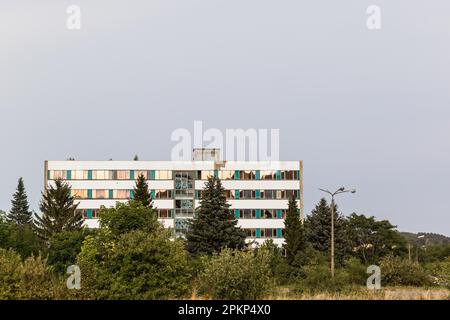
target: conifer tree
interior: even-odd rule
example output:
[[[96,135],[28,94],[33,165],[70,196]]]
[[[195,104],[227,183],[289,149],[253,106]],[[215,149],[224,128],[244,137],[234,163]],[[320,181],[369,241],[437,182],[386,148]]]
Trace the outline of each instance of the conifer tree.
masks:
[[[17,187],[16,191],[13,196],[12,202],[12,207],[10,211],[7,216],[8,220],[16,223],[21,226],[28,225],[32,222],[32,214],[29,210],[29,205],[27,195],[25,189],[23,178],[19,178]]]
[[[300,218],[299,210],[294,196],[289,202],[288,210],[286,214],[285,223],[284,235],[285,241],[284,248],[286,251],[286,258],[291,265],[297,255],[304,252],[306,250],[307,244],[306,236],[303,224]]]
[[[76,211],[78,205],[74,203],[74,199],[71,195],[71,187],[67,183],[60,179],[55,180],[55,186],[50,186],[42,195],[42,199],[40,203],[40,211],[42,212],[42,216],[35,214],[35,219],[34,223],[36,232],[39,237],[47,241],[55,234],[64,231],[74,231],[82,229],[83,218],[81,214]]]
[[[331,209],[325,198],[322,198],[312,211],[311,215],[306,219],[305,224],[308,242],[312,244],[313,248],[321,252],[329,254],[331,245]],[[350,244],[348,235],[346,231],[346,220],[339,212],[336,204],[334,210],[335,215],[334,220],[335,242],[335,254],[337,262],[342,262],[345,257],[350,251]]]
[[[152,202],[151,195],[149,190],[147,181],[143,174],[139,174],[137,181],[136,179],[136,184],[134,188],[134,200],[140,202],[143,206],[147,208],[151,208],[153,207]]]
[[[227,202],[221,182],[217,177],[209,177],[206,183],[200,203],[200,207],[197,210],[194,218],[190,222],[189,228],[186,234],[186,247],[189,252],[195,254],[203,253],[208,254],[219,252],[224,248],[241,249],[245,247],[245,243],[246,233],[239,227],[237,227],[237,220],[229,208],[230,206]]]

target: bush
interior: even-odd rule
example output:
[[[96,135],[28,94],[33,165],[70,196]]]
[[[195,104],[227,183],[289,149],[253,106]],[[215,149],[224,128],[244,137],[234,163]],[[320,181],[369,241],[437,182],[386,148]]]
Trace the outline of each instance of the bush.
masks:
[[[343,269],[336,269],[334,279],[331,277],[330,268],[328,265],[321,264],[319,265],[308,265],[303,267],[302,270],[303,277],[297,279],[295,286],[295,291],[315,293],[316,292],[336,292],[341,291],[348,288],[351,284],[349,275],[347,271]]]
[[[450,257],[449,257],[445,260],[440,262],[436,262],[430,263],[425,266],[426,271],[430,274],[431,278],[431,282],[435,285],[442,286],[446,287],[450,289]]]
[[[80,253],[82,244],[85,238],[89,232],[88,230],[83,230],[81,231],[65,231],[55,234],[50,240],[49,248],[47,249],[48,255],[48,263],[53,266],[54,270],[59,273],[65,275],[68,266],[73,265],[76,261],[76,256]]]
[[[382,258],[380,262],[381,275],[382,285],[403,286],[425,286],[431,284],[429,278],[423,268],[419,264],[415,263],[411,263],[407,260],[397,257],[391,256],[387,256]]]
[[[108,208],[102,207],[99,213],[101,229],[107,229],[113,237],[119,237],[124,234],[135,230],[139,230],[152,233],[162,228],[161,224],[158,222],[155,210],[151,208],[144,207],[141,202],[135,201],[130,201],[126,203],[117,203],[115,208]]]
[[[219,254],[215,254],[206,264],[204,270],[200,275],[198,280],[199,286],[199,292],[208,296],[214,299],[258,299],[267,295],[273,283],[270,267],[271,258],[270,253],[267,249],[261,248],[255,252],[226,249],[222,250]]]
[[[183,243],[179,240],[171,241],[168,230],[161,230],[152,234],[142,231],[133,231],[123,235],[107,249],[105,255],[98,253],[94,237],[88,237],[83,245],[78,261],[82,274],[82,281],[81,286],[86,289],[85,298],[111,299],[129,299],[133,300],[175,298],[182,297],[189,292],[189,286],[190,276],[187,253],[184,249]]]
[[[23,263],[19,254],[11,250],[0,249],[0,299],[23,299],[27,300],[34,299],[61,299],[64,295],[66,290],[62,280],[54,275],[52,269],[47,265],[46,260],[42,259],[41,256],[35,257],[28,257]]]
[[[367,279],[369,276],[369,274],[367,274],[367,267],[363,265],[359,259],[355,257],[354,257],[347,259],[344,263],[344,268],[348,276],[348,280],[350,284],[355,285],[362,285],[362,286],[366,285]]]

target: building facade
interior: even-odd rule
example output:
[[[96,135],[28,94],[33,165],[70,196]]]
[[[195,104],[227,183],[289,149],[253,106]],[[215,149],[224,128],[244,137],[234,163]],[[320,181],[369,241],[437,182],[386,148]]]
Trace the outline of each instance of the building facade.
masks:
[[[133,190],[137,177],[142,174],[146,177],[159,220],[165,227],[173,229],[178,236],[186,230],[186,219],[191,219],[200,202],[202,189],[208,176],[214,175],[220,178],[222,182],[230,208],[238,220],[238,225],[247,232],[247,242],[262,243],[269,238],[279,245],[283,244],[284,220],[290,198],[295,197],[299,206],[301,219],[303,219],[303,174],[302,161],[259,162],[246,162],[218,161],[214,158],[206,159],[202,156],[201,160],[185,161],[45,161],[45,186],[53,185],[55,179],[62,178],[72,186],[72,193],[84,218],[86,227],[95,228],[99,226],[98,216],[101,206],[110,207],[115,206],[116,202],[124,202],[134,198]]]

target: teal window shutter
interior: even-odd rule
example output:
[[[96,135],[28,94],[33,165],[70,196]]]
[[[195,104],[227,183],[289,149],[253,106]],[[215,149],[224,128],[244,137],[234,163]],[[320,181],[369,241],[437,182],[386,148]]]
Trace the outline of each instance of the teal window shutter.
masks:
[[[256,199],[260,199],[260,190],[256,190],[255,195],[256,193]]]
[[[66,178],[67,180],[71,180],[72,179],[71,170],[67,170],[66,174]]]
[[[88,180],[92,180],[93,178],[93,171],[92,170],[88,170]]]
[[[260,180],[260,170],[256,170],[256,172],[255,176],[256,180]]]
[[[256,228],[256,238],[260,238],[261,236],[260,228]]]
[[[135,178],[135,171],[134,170],[130,170],[130,180],[134,180]]]
[[[239,209],[235,209],[234,211],[235,215],[235,218],[238,219],[239,219],[240,215]]]
[[[256,209],[256,218],[259,219],[261,218],[261,209]]]
[[[155,180],[155,175],[156,177],[155,173],[155,170],[151,170],[150,173],[150,180]]]
[[[276,237],[278,238],[282,238],[282,229],[281,228],[277,228],[276,233]]]
[[[276,180],[281,180],[281,171],[279,170],[277,170],[276,175]]]
[[[239,199],[239,190],[235,190],[235,199]]]
[[[281,209],[276,209],[276,215],[277,219],[281,219],[282,218],[282,214]]]
[[[87,212],[87,218],[90,219],[92,218],[92,209],[88,209]]]
[[[134,190],[130,190],[130,199],[134,199]]]
[[[235,180],[240,180],[239,174],[239,170],[235,170],[235,174],[234,177],[235,175]]]
[[[114,194],[113,190],[109,190],[109,199],[113,199],[114,195]]]
[[[155,190],[151,190],[151,191],[150,195],[152,200],[155,199]]]
[[[218,175],[218,170],[214,170],[214,177],[217,178],[218,178],[219,174]]]
[[[88,189],[88,193],[87,191],[88,195],[88,199],[92,199],[92,189]]]

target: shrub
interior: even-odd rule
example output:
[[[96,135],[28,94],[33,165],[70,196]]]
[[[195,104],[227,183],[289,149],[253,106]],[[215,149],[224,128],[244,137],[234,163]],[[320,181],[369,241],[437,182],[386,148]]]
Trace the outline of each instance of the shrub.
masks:
[[[397,257],[391,256],[387,256],[382,258],[380,262],[381,274],[382,285],[405,286],[425,286],[430,284],[430,281],[425,271],[419,264],[415,263],[411,263],[407,260]]]
[[[331,277],[330,268],[328,265],[321,264],[319,265],[307,265],[302,268],[302,272],[303,276],[297,279],[295,286],[295,291],[316,293],[314,292],[336,292],[341,291],[348,288],[350,285],[349,275],[347,271],[343,269],[336,269],[334,279]]]
[[[47,249],[48,255],[48,263],[53,266],[55,271],[61,274],[66,274],[67,267],[74,264],[77,256],[81,250],[82,244],[86,236],[90,232],[87,230],[80,231],[64,231],[56,234],[50,239],[49,248]]]
[[[78,261],[82,274],[82,281],[81,286],[86,289],[86,298],[111,299],[133,299],[131,300],[174,298],[182,297],[188,293],[190,276],[187,253],[184,249],[183,243],[179,240],[171,241],[168,230],[162,230],[150,234],[146,232],[138,230],[121,235],[115,243],[107,248],[105,254],[99,253],[94,237],[88,237],[83,245]]]
[[[426,271],[430,274],[432,283],[439,286],[444,286],[450,289],[450,257],[449,257],[445,260],[440,262],[436,262],[430,263],[425,266]]]
[[[41,256],[35,257],[29,257],[22,263],[20,255],[12,250],[8,250],[0,249],[0,299],[61,299],[65,293],[65,289],[62,280],[54,275],[52,269],[47,265],[46,260],[42,259]]]
[[[268,294],[273,282],[271,278],[270,261],[270,252],[266,249],[262,248],[254,252],[225,249],[218,254],[216,254],[207,262],[204,270],[200,275],[198,280],[200,293],[208,296],[214,299],[258,299],[263,297]]]

